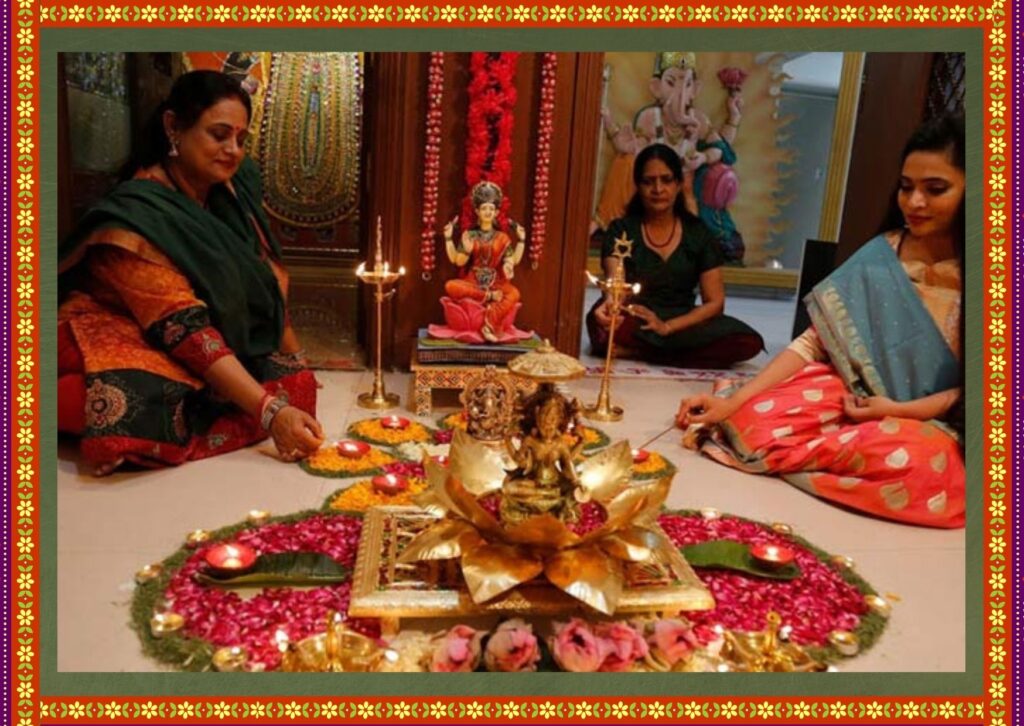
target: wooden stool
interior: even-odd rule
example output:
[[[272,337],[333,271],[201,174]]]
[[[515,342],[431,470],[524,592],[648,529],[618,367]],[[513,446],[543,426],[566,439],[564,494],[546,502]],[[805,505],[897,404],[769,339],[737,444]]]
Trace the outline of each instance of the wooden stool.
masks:
[[[482,373],[485,369],[486,365],[420,364],[418,360],[417,349],[413,347],[410,366],[412,374],[409,409],[419,416],[429,415],[432,411],[432,397],[434,389],[455,389],[461,391],[472,377]],[[534,387],[533,381],[511,376],[518,391],[532,391]],[[509,376],[506,366],[496,366],[499,372]]]

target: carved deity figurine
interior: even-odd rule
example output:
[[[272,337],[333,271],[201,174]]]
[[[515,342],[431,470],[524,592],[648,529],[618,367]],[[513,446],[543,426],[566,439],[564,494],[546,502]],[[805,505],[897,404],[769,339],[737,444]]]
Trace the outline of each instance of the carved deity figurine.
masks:
[[[444,226],[445,247],[448,259],[460,269],[459,277],[445,283],[446,296],[441,299],[446,321],[446,326],[430,325],[428,331],[432,337],[453,339],[468,343],[509,343],[527,339],[533,335],[514,327],[515,316],[521,306],[519,289],[511,283],[515,267],[521,260],[525,250],[526,230],[519,224],[511,224],[516,239],[514,243],[508,233],[495,226],[502,199],[502,190],[495,184],[484,180],[473,187],[471,197],[477,220],[475,225],[461,234],[457,241],[454,234],[457,217]]]
[[[506,438],[506,448],[518,467],[508,474],[502,488],[501,511],[502,522],[513,524],[536,515],[549,514],[563,521],[574,522],[579,519],[579,502],[583,497],[574,463],[585,445],[581,436],[574,445],[568,444],[564,435],[576,417],[573,405],[549,386],[542,386],[541,390],[524,404],[524,416],[521,424],[523,437],[518,447],[511,438]]]

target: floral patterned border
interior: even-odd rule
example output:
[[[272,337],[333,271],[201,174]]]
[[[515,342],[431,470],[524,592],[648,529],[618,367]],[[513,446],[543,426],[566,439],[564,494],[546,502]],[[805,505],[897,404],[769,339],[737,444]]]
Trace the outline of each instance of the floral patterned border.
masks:
[[[9,364],[10,490],[9,578],[10,639],[5,655],[9,660],[11,721],[23,726],[39,723],[119,723],[169,719],[181,722],[236,720],[267,722],[274,720],[415,721],[490,720],[517,722],[559,719],[580,722],[677,719],[686,722],[801,721],[978,722],[999,726],[1011,723],[1010,641],[1008,564],[1012,507],[1006,490],[1012,474],[1008,442],[1012,319],[1009,303],[1011,207],[1007,202],[1013,167],[1007,163],[1013,140],[1009,132],[1011,55],[1005,0],[993,0],[988,4],[787,4],[755,5],[603,4],[542,6],[535,4],[260,4],[242,5],[38,3],[33,0],[15,0],[6,18],[10,51],[4,81],[12,84],[4,120],[10,131],[4,153],[8,169],[11,266],[4,324],[12,326]],[[523,698],[235,698],[39,697],[38,558],[39,413],[38,340],[38,154],[39,135],[38,32],[41,27],[443,27],[467,25],[513,27],[766,27],[895,28],[976,27],[985,33],[984,146],[984,389],[972,393],[983,401],[984,542],[987,549],[983,567],[985,613],[984,692],[971,697],[875,698]]]

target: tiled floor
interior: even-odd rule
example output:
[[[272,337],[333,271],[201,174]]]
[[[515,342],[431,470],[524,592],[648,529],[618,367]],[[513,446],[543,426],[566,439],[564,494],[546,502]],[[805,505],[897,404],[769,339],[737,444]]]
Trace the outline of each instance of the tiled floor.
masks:
[[[90,478],[79,469],[73,445],[61,445],[58,479],[58,668],[62,671],[153,671],[161,668],[142,656],[135,633],[128,626],[133,573],[144,564],[161,559],[178,547],[186,533],[196,528],[215,528],[242,519],[249,510],[257,507],[281,514],[319,505],[340,482],[308,476],[297,467],[275,462],[254,448],[168,470],[120,474],[103,479]],[[629,438],[633,445],[645,444],[670,458],[680,467],[668,503],[670,507],[712,507],[754,519],[789,522],[798,533],[825,549],[853,557],[860,573],[880,591],[899,596],[889,628],[873,650],[842,665],[844,671],[962,671],[964,667],[965,576],[965,540],[963,531],[938,531],[893,524],[846,512],[809,496],[779,480],[737,473],[681,448],[678,431],[663,432],[670,426],[678,398],[709,384],[623,379],[614,382],[613,399],[627,410],[624,422],[602,426],[614,439]],[[320,419],[329,437],[339,437],[349,422],[369,415],[354,405],[356,392],[370,389],[370,373],[321,372]],[[584,402],[595,400],[598,380],[589,378],[571,384],[572,391]],[[404,374],[388,375],[388,389],[405,394],[409,378]],[[925,638],[922,633],[945,632],[945,638]]]

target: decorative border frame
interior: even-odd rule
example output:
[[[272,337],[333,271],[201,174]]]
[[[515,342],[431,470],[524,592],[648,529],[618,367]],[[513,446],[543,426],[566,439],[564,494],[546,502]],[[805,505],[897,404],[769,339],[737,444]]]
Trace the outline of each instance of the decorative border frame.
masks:
[[[763,5],[675,4],[432,4],[382,2],[298,5],[275,2],[254,4],[126,3],[12,1],[3,19],[5,46],[0,83],[7,95],[2,121],[8,130],[0,179],[7,201],[1,223],[10,253],[4,256],[4,332],[10,344],[4,351],[3,369],[10,396],[5,398],[3,453],[9,486],[2,487],[6,513],[3,561],[5,626],[3,665],[9,675],[2,708],[10,722],[25,726],[41,723],[236,722],[267,723],[284,720],[354,722],[643,722],[795,722],[980,723],[1001,726],[1020,720],[1019,711],[1011,715],[1015,658],[1011,641],[1011,618],[1022,615],[1018,603],[1010,614],[1010,598],[1021,575],[1019,556],[1009,568],[1018,529],[1009,529],[1020,495],[1008,497],[1011,478],[1010,437],[1021,434],[1019,422],[1011,432],[1010,413],[1020,413],[1021,402],[1009,380],[1011,365],[1018,391],[1021,372],[1011,341],[1010,268],[1023,269],[1024,247],[1019,242],[1012,256],[1009,241],[1021,206],[1010,154],[1020,163],[1021,112],[1009,90],[1024,83],[1020,65],[1021,19],[1009,20],[1006,0],[969,4],[952,3],[884,4],[869,0],[857,4],[821,5],[802,2]],[[250,697],[50,697],[39,693],[40,631],[38,624],[40,587],[39,519],[41,380],[39,375],[40,275],[38,264],[40,228],[39,148],[40,140],[39,29],[64,27],[107,28],[124,26],[141,28],[204,27],[344,28],[449,27],[540,28],[905,28],[972,27],[984,31],[984,108],[973,114],[983,124],[983,260],[970,260],[981,268],[984,294],[980,321],[972,321],[984,331],[983,390],[972,392],[982,404],[983,431],[973,434],[982,447],[984,484],[983,569],[984,624],[983,691],[971,696],[881,697],[517,697],[350,697],[330,698]],[[1017,303],[1023,280],[1014,277],[1012,302]]]

